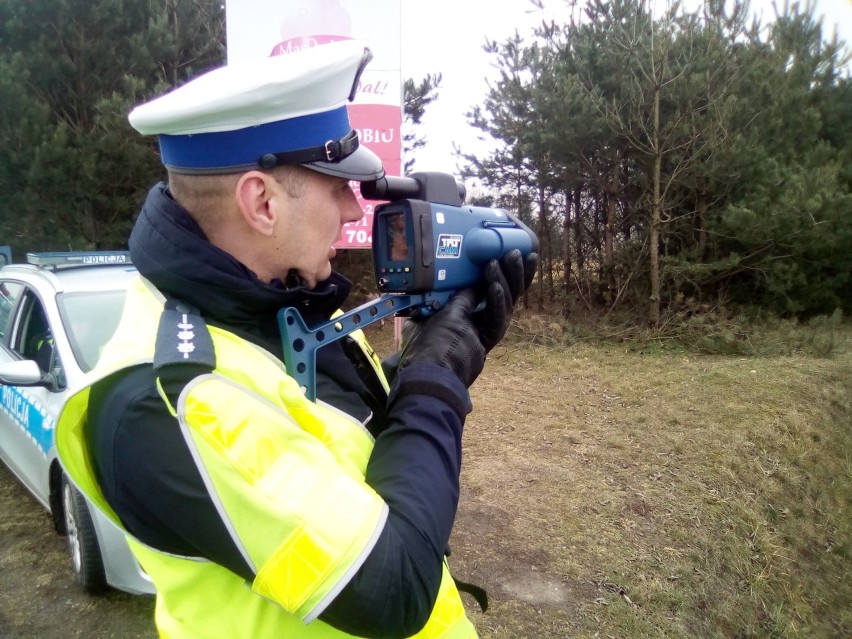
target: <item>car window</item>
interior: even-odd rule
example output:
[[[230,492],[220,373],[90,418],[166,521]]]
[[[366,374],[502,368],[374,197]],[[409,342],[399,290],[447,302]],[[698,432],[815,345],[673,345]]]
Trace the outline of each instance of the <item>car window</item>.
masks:
[[[24,293],[23,308],[20,317],[18,330],[12,341],[12,348],[25,359],[35,360],[38,352],[47,341],[52,342],[52,337],[44,306],[37,296],[31,291],[25,289]]]
[[[9,332],[13,316],[13,310],[23,290],[23,285],[13,282],[5,281],[7,282],[0,282],[0,339],[4,338]]]
[[[79,366],[83,372],[89,372],[96,365],[103,347],[112,336],[118,325],[121,316],[126,290],[113,291],[66,293],[57,296],[57,302],[70,345]]]
[[[17,318],[13,323],[9,343],[10,348],[25,360],[35,360],[42,372],[52,374],[56,384],[55,390],[65,388],[65,374],[58,356],[55,340],[48,321],[44,306],[35,292],[26,287],[22,287],[20,303],[21,312],[17,313]]]

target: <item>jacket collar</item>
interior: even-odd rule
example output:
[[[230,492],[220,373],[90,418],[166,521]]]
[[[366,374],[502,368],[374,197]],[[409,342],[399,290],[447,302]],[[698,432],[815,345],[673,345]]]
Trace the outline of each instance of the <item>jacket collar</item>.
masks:
[[[165,183],[159,183],[150,192],[132,231],[129,243],[132,259],[139,272],[163,292],[179,298],[196,307],[211,324],[219,325],[255,342],[273,339],[278,345],[272,352],[280,353],[280,337],[277,324],[277,310],[287,306],[296,306],[309,326],[327,320],[341,305],[351,289],[351,282],[336,273],[309,291],[298,278],[292,277],[285,283],[277,280],[270,283],[263,282],[247,267],[232,256],[211,244],[187,211],[172,198]]]

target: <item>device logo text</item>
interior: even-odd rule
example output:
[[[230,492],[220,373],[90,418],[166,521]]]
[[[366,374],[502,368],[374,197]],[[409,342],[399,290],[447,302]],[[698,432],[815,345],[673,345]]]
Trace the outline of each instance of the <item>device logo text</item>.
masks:
[[[441,234],[438,238],[436,253],[436,258],[459,258],[461,254],[461,249],[463,236],[459,234]]]

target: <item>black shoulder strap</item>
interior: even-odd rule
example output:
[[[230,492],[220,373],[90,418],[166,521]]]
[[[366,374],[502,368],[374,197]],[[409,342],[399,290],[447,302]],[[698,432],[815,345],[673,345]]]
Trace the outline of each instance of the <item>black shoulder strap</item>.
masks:
[[[165,307],[161,315],[157,333],[153,365],[155,375],[159,378],[161,387],[167,395],[173,406],[183,387],[192,379],[201,374],[208,373],[215,369],[216,361],[212,338],[205,322],[197,309],[180,300],[167,296]]]
[[[487,611],[489,604],[487,591],[483,587],[467,582],[461,580],[453,576],[453,579],[459,592],[463,592],[469,594],[475,599],[483,613]],[[452,553],[449,543],[445,550],[445,556],[450,557]]]
[[[487,591],[483,588],[474,584],[462,581],[454,577],[454,581],[456,586],[459,591],[469,594],[475,599],[483,613],[487,611],[489,606]]]

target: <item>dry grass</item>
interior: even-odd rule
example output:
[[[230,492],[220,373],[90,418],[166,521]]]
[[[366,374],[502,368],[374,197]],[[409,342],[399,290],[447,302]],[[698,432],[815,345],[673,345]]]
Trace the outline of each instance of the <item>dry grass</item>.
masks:
[[[450,559],[457,577],[487,587],[492,607],[484,614],[469,607],[482,639],[620,638],[773,638],[830,639],[852,636],[852,581],[849,577],[852,522],[852,358],[849,327],[844,327],[832,360],[806,356],[736,357],[637,352],[635,346],[564,345],[558,329],[544,322],[541,330],[550,346],[514,341],[493,351],[486,370],[471,390],[476,407],[465,428],[463,490]],[[61,538],[51,532],[47,516],[8,474],[0,471],[0,637],[152,638],[151,600],[119,594],[97,603],[76,590],[68,577],[67,559]],[[392,328],[367,328],[380,353],[391,350]]]
[[[852,359],[847,348],[830,360],[803,356],[756,358],[635,353],[615,346],[541,346],[516,341],[493,351],[485,372],[472,388],[475,409],[465,426],[463,492],[453,542],[452,564],[457,577],[487,587],[492,601],[488,613],[470,612],[483,639],[574,637],[852,637],[852,582],[849,578],[852,481],[850,450]],[[387,348],[389,329],[370,335]]]

